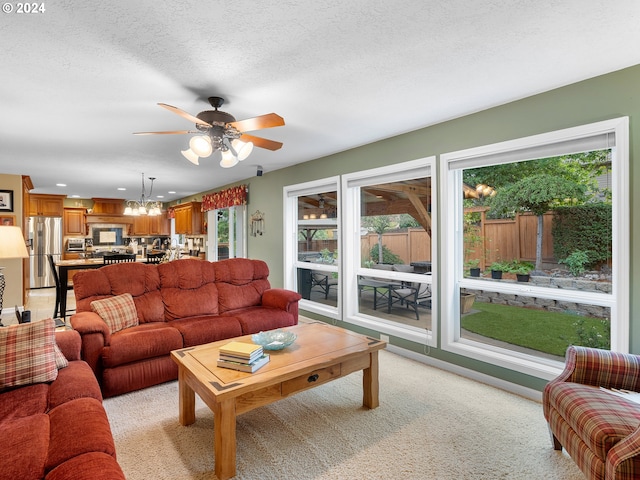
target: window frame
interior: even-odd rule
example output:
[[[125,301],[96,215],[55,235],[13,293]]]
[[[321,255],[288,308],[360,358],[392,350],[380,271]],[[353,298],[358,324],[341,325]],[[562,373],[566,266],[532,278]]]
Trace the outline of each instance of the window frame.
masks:
[[[484,344],[460,337],[459,288],[488,289],[487,282],[462,277],[463,246],[462,223],[463,208],[462,193],[462,171],[466,168],[527,160],[557,155],[557,146],[587,144],[597,137],[604,138],[613,133],[615,137],[615,145],[612,149],[612,207],[613,213],[612,272],[612,294],[552,289],[524,284],[492,284],[491,288],[501,292],[569,300],[610,307],[611,315],[611,350],[629,352],[629,283],[630,267],[629,149],[628,116],[615,119],[564,129],[440,155],[440,170],[443,177],[441,196],[443,207],[453,213],[442,217],[442,239],[441,262],[450,267],[443,270],[441,280],[443,300],[441,306],[442,349],[446,351],[549,380],[558,375],[563,367],[563,363]]]
[[[342,287],[344,291],[343,320],[349,323],[407,340],[436,347],[438,335],[438,304],[439,298],[436,279],[438,278],[438,222],[436,156],[428,156],[423,158],[363,171],[342,175],[342,198],[343,245],[344,257],[350,259],[343,263]],[[376,270],[361,267],[360,231],[361,213],[361,203],[360,188],[390,181],[419,178],[422,177],[431,177],[431,250],[432,268],[431,283],[432,293],[432,320],[431,331],[401,324],[359,312],[358,297],[358,276],[372,276],[413,282],[425,280],[417,274]]]
[[[344,278],[342,274],[343,250],[342,237],[340,176],[334,176],[298,184],[283,187],[284,251],[284,284],[287,289],[298,291],[298,269],[316,270],[328,273],[337,273],[339,280],[337,291],[337,307],[305,299],[299,300],[299,309],[338,320],[341,318],[342,298],[343,289],[342,284]],[[337,263],[333,265],[303,262],[298,259],[298,196],[321,193],[328,191],[336,191],[336,210],[338,214],[337,233],[338,256]]]

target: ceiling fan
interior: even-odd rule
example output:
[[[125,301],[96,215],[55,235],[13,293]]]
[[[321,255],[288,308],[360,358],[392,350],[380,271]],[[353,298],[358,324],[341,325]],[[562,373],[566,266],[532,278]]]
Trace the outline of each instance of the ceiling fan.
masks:
[[[274,151],[280,149],[283,143],[251,135],[243,132],[265,129],[285,125],[284,119],[275,113],[271,113],[243,120],[237,121],[231,114],[219,110],[225,100],[220,97],[214,96],[207,99],[214,109],[201,112],[194,116],[176,107],[162,103],[157,103],[162,107],[194,123],[197,130],[185,130],[150,132],[134,132],[135,135],[192,134],[198,134],[190,139],[189,146],[190,148],[181,152],[186,159],[199,166],[199,157],[209,157],[213,151],[221,151],[222,155],[221,166],[227,168],[233,167],[240,161],[246,159],[255,146]]]

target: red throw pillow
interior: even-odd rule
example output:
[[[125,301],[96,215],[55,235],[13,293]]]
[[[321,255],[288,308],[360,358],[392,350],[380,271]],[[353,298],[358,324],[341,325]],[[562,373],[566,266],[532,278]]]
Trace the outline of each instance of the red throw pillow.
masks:
[[[111,333],[113,333],[139,324],[136,307],[132,296],[129,292],[124,294],[91,302],[91,310],[99,315],[105,323],[109,326]]]
[[[58,370],[56,359],[55,323],[52,318],[35,322],[12,325],[0,329],[0,390],[6,388],[53,381],[57,378]]]

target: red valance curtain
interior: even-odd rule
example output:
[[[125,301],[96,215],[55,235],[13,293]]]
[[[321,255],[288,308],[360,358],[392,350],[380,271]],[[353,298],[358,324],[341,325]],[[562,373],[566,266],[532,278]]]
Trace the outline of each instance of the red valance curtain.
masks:
[[[245,184],[240,186],[234,187],[210,194],[203,195],[202,202],[202,211],[204,212],[217,209],[228,208],[233,206],[246,205],[247,199],[248,188]]]

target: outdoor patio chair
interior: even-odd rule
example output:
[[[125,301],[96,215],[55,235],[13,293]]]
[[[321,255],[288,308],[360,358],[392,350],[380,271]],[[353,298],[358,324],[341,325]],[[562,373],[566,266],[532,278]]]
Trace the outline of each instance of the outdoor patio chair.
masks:
[[[311,288],[318,286],[324,294],[325,299],[327,299],[329,294],[330,289],[333,287],[337,289],[338,283],[338,279],[333,277],[331,273],[313,270],[311,274]]]
[[[420,320],[418,308],[422,306],[429,308],[431,307],[431,285],[426,283],[413,283],[397,288],[393,288],[390,292],[392,306],[399,303],[402,306],[413,309],[416,316],[416,320]]]

